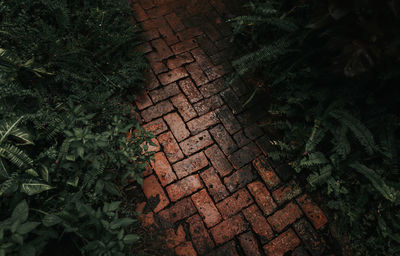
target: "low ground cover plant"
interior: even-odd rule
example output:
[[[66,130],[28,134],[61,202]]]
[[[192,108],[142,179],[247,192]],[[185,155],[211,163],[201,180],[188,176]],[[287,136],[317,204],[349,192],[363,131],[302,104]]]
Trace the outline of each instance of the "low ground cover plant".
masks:
[[[128,228],[135,222],[133,211],[129,207],[130,216],[121,216],[121,211],[130,206],[121,200],[121,188],[125,183],[128,176],[135,182],[141,183],[141,174],[150,158],[151,154],[142,154],[142,144],[152,136],[143,130],[132,116],[132,109],[126,102],[132,99],[135,90],[139,89],[143,80],[142,72],[146,65],[144,58],[133,50],[138,41],[136,28],[130,20],[131,10],[127,1],[104,0],[100,1],[82,0],[11,0],[0,2],[0,252],[0,256],[9,255],[31,256],[38,255],[130,255],[130,246],[140,238]],[[129,131],[135,134],[127,141],[125,134]]]
[[[236,40],[248,53],[232,63],[237,71],[233,79],[250,73],[258,79],[260,85],[270,93],[271,102],[268,106],[270,132],[269,141],[277,150],[268,154],[272,163],[286,163],[292,167],[294,175],[306,176],[309,186],[325,192],[329,201],[328,205],[333,211],[342,231],[350,237],[354,255],[398,255],[400,251],[400,207],[399,130],[400,34],[400,7],[397,1],[286,1],[263,0],[250,2],[247,6],[250,14],[232,19]]]

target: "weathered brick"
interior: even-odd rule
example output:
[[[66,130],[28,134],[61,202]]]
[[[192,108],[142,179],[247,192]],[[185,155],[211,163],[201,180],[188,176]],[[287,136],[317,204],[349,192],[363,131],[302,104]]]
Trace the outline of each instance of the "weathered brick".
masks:
[[[171,167],[163,152],[159,152],[154,155],[154,161],[151,162],[152,166],[152,167],[157,175],[163,187],[171,183],[177,179],[175,173],[173,172]]]
[[[186,156],[189,156],[198,151],[212,144],[214,144],[213,143],[212,139],[208,131],[204,131],[187,139],[179,144],[183,152]]]
[[[188,39],[193,39],[195,37],[203,34],[203,31],[198,27],[192,27],[185,29],[185,30],[178,33],[178,37],[181,41],[190,40]]]
[[[170,131],[167,132],[162,134],[158,136],[158,140],[162,147],[163,147],[163,151],[170,162],[173,163],[178,161],[184,158],[184,156],[180,149],[178,144]]]
[[[289,183],[284,185],[272,192],[274,199],[279,203],[277,204],[282,204],[288,201],[297,196],[301,193],[301,189],[298,184],[293,181],[292,181]]]
[[[180,79],[184,78],[188,76],[188,74],[185,69],[186,68],[180,67],[169,71],[169,72],[158,75],[159,81],[160,79],[161,84],[166,85],[170,83],[174,82]]]
[[[243,210],[242,212],[246,219],[251,225],[254,232],[261,237],[263,241],[270,240],[274,235],[272,229],[265,218],[262,213],[257,206],[257,205],[254,204],[249,207]]]
[[[167,14],[172,12],[170,6],[166,5],[157,5],[157,6],[149,10],[147,10],[147,13],[150,18],[156,18]]]
[[[155,62],[150,62],[150,64],[155,74],[158,74],[168,71],[168,69],[164,63],[157,61]]]
[[[196,61],[203,71],[209,69],[213,66],[209,58],[201,48],[197,48],[191,51],[191,52]]]
[[[220,108],[217,114],[222,123],[226,129],[230,134],[233,134],[237,132],[241,129],[241,127],[239,123],[234,116],[231,110],[226,106]]]
[[[220,93],[221,98],[223,99],[232,110],[233,115],[234,114],[237,114],[243,111],[242,103],[235,93],[234,93],[232,89],[228,88]]]
[[[197,36],[196,39],[201,49],[202,48],[206,53],[206,54],[210,56],[217,53],[219,51],[217,47],[215,45],[210,39],[205,36]]]
[[[152,51],[152,47],[149,42],[144,42],[146,43],[143,43],[135,47],[135,50],[139,52],[144,54],[148,53]]]
[[[221,77],[225,74],[225,70],[223,66],[221,65],[217,65],[219,66],[215,66],[205,71],[205,73],[209,80],[212,81],[217,79]]]
[[[166,230],[165,234],[167,246],[170,248],[173,248],[186,241],[186,235],[182,225],[179,225],[177,229],[171,228]]]
[[[148,17],[146,13],[143,9],[139,4],[133,4],[132,7],[133,7],[133,11],[135,19],[139,22],[143,21],[147,19],[148,19]]]
[[[220,147],[222,151],[223,151],[225,155],[229,155],[238,149],[237,145],[236,144],[230,135],[225,129],[222,125],[218,125],[209,130],[214,139]]]
[[[155,51],[153,51],[145,55],[145,57],[149,63],[161,62],[162,60],[162,59],[159,53]]]
[[[174,164],[173,167],[174,170],[179,179],[180,179],[207,166],[208,166],[208,161],[203,152],[200,152],[188,158]]]
[[[154,103],[164,100],[168,98],[176,95],[180,93],[180,91],[178,86],[176,83],[172,83],[162,88],[149,92],[150,96]]]
[[[251,92],[250,91],[250,90],[243,81],[239,78],[232,82],[230,85],[232,89],[238,97],[241,97]]]
[[[154,212],[158,212],[164,208],[169,204],[169,200],[165,194],[165,193],[161,186],[154,175],[152,175],[144,179],[143,186],[143,191],[147,199],[153,201],[155,205],[153,208],[154,208]]]
[[[224,183],[230,192],[232,192],[236,191],[241,188],[246,186],[246,185],[258,177],[253,173],[251,166],[252,165],[248,165],[236,171],[231,175],[224,178]]]
[[[185,64],[187,64],[193,62],[194,60],[190,53],[186,52],[181,54],[173,56],[173,57],[168,59],[167,61],[167,65],[169,69],[174,69],[182,66]]]
[[[263,136],[259,138],[255,141],[256,143],[262,151],[265,156],[268,156],[269,152],[271,152],[279,150],[277,146],[271,144],[270,142],[270,138],[264,135],[265,136]]]
[[[143,177],[146,177],[152,174],[153,172],[153,170],[150,164],[147,164],[144,171],[143,172]]]
[[[242,248],[245,254],[245,255],[252,256],[260,256],[262,255],[259,250],[258,245],[258,244],[255,237],[252,233],[251,231],[242,234],[238,237]]]
[[[144,141],[140,146],[142,149],[142,154],[153,152],[157,152],[160,151],[161,148],[159,143],[157,139],[156,138],[152,138],[151,141],[154,145],[154,146],[150,144],[150,142]]]
[[[253,165],[263,180],[266,185],[267,185],[268,189],[271,189],[275,187],[280,184],[280,179],[270,167],[269,165],[264,158],[258,158],[253,161]]]
[[[187,221],[189,224],[189,230],[192,240],[192,242],[194,246],[200,254],[204,254],[215,246],[214,242],[211,239],[206,229],[200,216],[196,214],[188,219]]]
[[[282,256],[286,255],[286,253],[295,249],[301,242],[300,240],[292,229],[288,229],[287,231],[281,234],[263,247],[266,255],[271,256]]]
[[[145,227],[149,228],[151,227],[155,227],[156,225],[154,217],[154,213],[151,211],[147,212],[145,208],[146,208],[147,204],[146,202],[141,202],[143,203],[139,203],[136,208],[136,212],[139,214],[138,218],[141,223],[142,226]]]
[[[185,242],[179,246],[178,245],[175,249],[175,252],[176,256],[197,256],[197,254],[193,247],[193,246],[192,242],[188,241],[186,242]]]
[[[175,54],[177,55],[182,53],[187,52],[193,49],[198,47],[197,41],[194,39],[189,39],[182,42],[176,43],[178,44],[171,45],[171,48],[174,53]]]
[[[215,110],[222,106],[224,103],[221,98],[217,95],[215,95],[209,98],[205,99],[204,99],[198,102],[193,105],[194,108],[198,114],[199,115],[203,115],[213,110]]]
[[[165,21],[163,18],[164,17],[158,17],[156,18],[149,19],[144,21],[140,24],[143,30],[147,31],[149,30],[156,29],[161,26],[167,23]]]
[[[311,224],[304,219],[300,219],[300,220],[296,222],[293,226],[296,232],[304,243],[308,250],[311,252],[312,256],[319,256],[323,255],[326,245],[325,240],[320,236],[317,233],[314,229]]]
[[[194,63],[191,63],[186,66],[186,70],[190,73],[191,77],[195,82],[197,86],[200,86],[205,84],[209,82],[209,80],[201,69],[197,62],[192,62]]]
[[[229,193],[226,188],[222,183],[217,173],[214,168],[210,168],[202,172],[200,175],[206,186],[210,194],[216,202],[218,202],[225,198],[229,195]]]
[[[205,84],[199,88],[200,91],[205,98],[208,98],[218,93],[224,89],[225,88],[224,81],[221,79],[219,79],[212,82]]]
[[[274,212],[274,211],[277,207],[276,203],[273,200],[269,192],[265,186],[264,184],[259,181],[256,181],[248,185],[248,188],[250,192],[254,197],[257,203],[264,213],[264,214],[268,215]]]
[[[166,114],[170,112],[174,109],[172,104],[168,101],[163,101],[142,111],[141,114],[146,123],[154,119]]]
[[[152,134],[157,135],[169,129],[165,123],[162,118],[158,118],[160,119],[157,119],[144,125],[143,124],[143,128],[149,132],[154,133]]]
[[[225,156],[222,152],[217,145],[214,145],[205,150],[205,153],[210,160],[213,166],[218,172],[222,177],[227,175],[231,172],[233,168],[229,161],[227,160]]]
[[[150,98],[146,92],[144,91],[143,91],[136,97],[135,101],[136,105],[139,110],[142,110],[152,105],[154,105],[153,104]]]
[[[207,227],[208,228],[214,226],[219,223],[222,219],[222,218],[211,198],[208,193],[206,189],[204,189],[196,193],[191,196],[193,202]]]
[[[267,219],[275,231],[280,232],[289,225],[293,223],[302,216],[302,213],[298,206],[292,202],[291,202],[282,209],[276,212],[271,216]]]
[[[218,248],[207,254],[207,256],[239,256],[239,255],[236,248],[237,248],[236,244],[234,240],[232,240],[230,241]]]
[[[253,203],[253,200],[250,195],[247,191],[246,189],[241,189],[235,193],[231,196],[218,203],[216,205],[220,212],[223,218],[226,219],[234,215],[244,208],[248,206]]]
[[[233,137],[236,143],[239,147],[242,147],[251,142],[244,134],[242,130],[238,132],[233,135]]]
[[[238,214],[218,224],[218,225],[214,227],[210,230],[215,242],[218,244],[221,244],[226,242],[232,239],[237,235],[247,230],[248,229],[248,225],[241,214]]]
[[[178,16],[177,17],[176,13],[172,13],[165,16],[165,17],[167,21],[173,30],[176,32],[183,30],[185,28]]]
[[[163,39],[158,39],[151,41],[152,46],[156,49],[156,50],[161,59],[166,59],[172,56],[173,54],[171,50]]]
[[[263,132],[261,128],[256,124],[252,124],[252,125],[245,127],[244,130],[245,135],[252,140],[254,140],[259,137],[263,135]]]
[[[196,112],[183,94],[179,94],[179,95],[174,96],[171,100],[173,104],[178,110],[184,120],[184,121],[188,121],[192,119],[197,116],[197,113]]]
[[[153,8],[155,6],[152,0],[139,0],[140,3],[144,10],[145,8],[145,10]]]
[[[228,158],[236,169],[238,169],[249,163],[253,160],[261,153],[257,146],[253,143],[251,143],[243,147],[229,156]]]
[[[144,72],[144,77],[146,81],[146,88],[149,90],[155,89],[155,88],[159,87],[160,84],[158,80],[154,74],[152,70],[149,70]]]
[[[150,41],[160,37],[159,33],[157,29],[154,29],[152,30],[145,31],[139,34],[139,38],[140,38],[145,41]]]
[[[184,178],[184,179],[178,181],[166,187],[166,190],[168,194],[171,201],[174,202],[184,197],[189,195],[202,188],[203,186],[200,179],[199,175],[195,174]]]
[[[220,122],[219,121],[219,120],[215,112],[216,111],[213,111],[199,117],[188,122],[187,125],[192,134],[197,134],[202,131]]]
[[[164,225],[167,225],[167,223],[172,224],[176,223],[178,221],[186,218],[190,216],[196,212],[196,209],[192,202],[190,198],[185,198],[177,202],[170,207],[159,212],[157,218],[158,221],[164,223]]]
[[[179,41],[178,37],[175,34],[172,30],[169,25],[166,24],[159,27],[158,28],[159,31],[161,35],[164,39],[168,45],[172,45],[178,43]]]
[[[210,39],[215,42],[216,41],[220,39],[222,37],[219,31],[209,22],[202,24],[202,28]]]
[[[189,78],[179,81],[179,85],[182,90],[187,97],[190,102],[193,103],[194,103],[202,99],[203,97],[202,95],[193,83],[191,79]]]
[[[179,142],[189,137],[190,136],[190,132],[189,131],[186,127],[185,124],[180,116],[175,112],[164,116],[164,119],[170,128],[172,132],[177,140]]]
[[[328,221],[327,217],[326,216],[322,210],[305,194],[298,198],[297,201],[310,221],[312,222],[313,226],[317,229],[321,229]]]

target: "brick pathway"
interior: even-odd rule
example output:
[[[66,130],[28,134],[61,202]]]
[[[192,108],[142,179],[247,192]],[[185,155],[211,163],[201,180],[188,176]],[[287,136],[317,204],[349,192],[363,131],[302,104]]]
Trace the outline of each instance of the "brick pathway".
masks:
[[[316,256],[325,254],[326,243],[319,232],[326,229],[327,219],[322,211],[299,187],[295,182],[288,179],[284,172],[269,167],[265,157],[268,149],[263,142],[264,131],[250,121],[249,114],[241,108],[240,100],[248,91],[242,82],[229,87],[224,86],[224,77],[232,71],[229,61],[232,57],[233,49],[229,43],[230,27],[225,23],[226,7],[218,0],[191,1],[187,0],[141,0],[133,4],[136,21],[140,23],[144,31],[141,35],[146,42],[138,48],[146,54],[152,68],[147,74],[147,90],[135,101],[145,128],[154,133],[156,146],[149,149],[156,151],[155,160],[145,173],[143,191],[148,201],[138,205],[138,211],[145,211],[141,217],[143,225],[165,230],[168,247],[173,248],[176,255],[311,255]]]

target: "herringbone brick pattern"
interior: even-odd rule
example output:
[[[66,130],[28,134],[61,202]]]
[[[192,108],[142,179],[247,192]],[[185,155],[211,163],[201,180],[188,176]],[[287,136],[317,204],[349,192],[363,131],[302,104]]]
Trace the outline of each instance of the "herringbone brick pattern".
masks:
[[[327,218],[320,208],[305,194],[297,184],[270,167],[265,159],[268,149],[263,142],[264,130],[248,120],[248,114],[243,109],[239,98],[249,92],[242,82],[226,87],[223,79],[233,71],[229,63],[233,56],[233,46],[228,42],[232,31],[225,21],[226,9],[222,2],[217,0],[192,1],[186,0],[141,0],[133,3],[134,17],[143,29],[142,37],[145,42],[139,47],[151,64],[151,68],[146,74],[148,87],[135,102],[145,128],[156,135],[154,142],[157,146],[150,149],[156,152],[153,163],[145,173],[143,190],[150,210],[145,211],[140,217],[144,226],[165,230],[167,246],[175,250],[176,255],[271,255],[277,256],[290,255],[323,255],[326,243],[318,232],[327,225]],[[138,206],[138,211],[143,211],[146,201]]]

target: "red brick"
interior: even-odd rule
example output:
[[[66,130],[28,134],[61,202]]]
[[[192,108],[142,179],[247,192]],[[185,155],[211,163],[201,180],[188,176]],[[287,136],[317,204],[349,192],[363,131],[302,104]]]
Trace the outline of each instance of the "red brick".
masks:
[[[151,9],[147,11],[147,13],[150,18],[156,18],[167,14],[171,12],[172,11],[169,5],[156,5],[156,7]]]
[[[173,172],[171,167],[163,152],[159,152],[154,155],[154,161],[151,162],[152,166],[160,181],[163,187],[169,184],[177,179],[175,173]]]
[[[236,133],[233,136],[233,137],[238,146],[241,147],[245,146],[245,145],[250,143],[250,140],[244,135],[243,131],[240,131]]]
[[[212,68],[213,64],[212,64],[210,59],[209,58],[201,48],[197,48],[191,51],[191,52],[196,61],[203,71],[208,69]]]
[[[144,142],[140,145],[142,149],[142,154],[148,153],[151,152],[156,152],[160,151],[161,148],[159,143],[157,139],[156,138],[152,138],[151,141],[154,145],[154,146],[149,143],[151,142]]]
[[[133,11],[135,19],[139,22],[143,21],[147,19],[148,19],[148,17],[144,10],[143,9],[139,4],[133,4]]]
[[[282,204],[288,201],[297,196],[301,193],[301,188],[293,181],[291,181],[291,182],[282,186],[276,190],[272,192],[274,199],[279,203],[277,204]]]
[[[256,181],[248,185],[248,188],[250,192],[254,197],[257,203],[264,213],[264,214],[268,215],[274,212],[274,211],[277,207],[276,203],[274,201],[271,196],[269,191],[267,189],[264,184],[259,181]]]
[[[143,128],[149,132],[154,133],[152,134],[157,135],[169,129],[165,123],[162,118],[158,118],[160,119],[157,119],[144,125],[143,124]]]
[[[175,248],[175,254],[178,256],[197,256],[197,254],[193,247],[192,242],[190,242],[188,241]]]
[[[198,27],[192,27],[178,33],[178,38],[182,41],[188,40],[193,38],[195,37],[203,34],[202,30]]]
[[[154,175],[152,175],[144,179],[143,186],[143,191],[147,199],[153,199],[159,201],[155,207],[153,212],[158,212],[164,208],[169,204],[169,201],[164,191]]]
[[[167,224],[165,223],[173,224],[188,217],[192,215],[196,212],[196,209],[192,202],[190,198],[185,198],[177,202],[170,207],[159,212],[158,217],[162,223]]]
[[[287,231],[283,233],[267,244],[264,247],[265,254],[269,256],[282,256],[286,255],[286,253],[293,250],[298,246],[299,246],[301,242],[292,229],[288,229]]]
[[[171,228],[165,231],[166,235],[165,234],[167,246],[170,248],[173,248],[186,241],[186,235],[182,225],[179,225],[177,229]]]
[[[213,111],[199,117],[188,122],[187,125],[192,134],[196,134],[220,122],[219,121],[219,120],[215,112],[216,111]]]
[[[253,231],[263,239],[263,241],[268,240],[270,240],[274,235],[272,229],[265,218],[262,213],[257,206],[257,205],[253,204],[253,205],[247,208],[242,211],[247,221],[251,224]]]
[[[238,149],[237,145],[236,144],[230,135],[225,129],[222,125],[218,125],[209,130],[214,139],[220,147],[222,151],[223,151],[225,155],[229,155]]]
[[[170,162],[173,163],[178,161],[184,158],[184,156],[180,149],[178,144],[173,136],[171,132],[167,132],[158,136],[158,140],[162,147],[163,147],[163,151]]]
[[[155,6],[152,0],[139,0],[140,3],[144,10],[145,8],[145,10],[153,8]]]
[[[210,135],[208,131],[205,131],[198,134],[187,139],[179,144],[183,152],[186,156],[189,156],[198,151],[212,144],[213,144],[213,142]]]
[[[254,140],[259,137],[263,135],[263,132],[261,128],[256,124],[253,124],[244,128],[245,135],[252,140]]]
[[[275,231],[280,232],[289,225],[293,223],[302,216],[302,213],[298,206],[292,202],[291,202],[282,209],[276,212],[271,216],[267,219]]]
[[[218,244],[221,244],[226,242],[232,239],[237,235],[243,232],[248,229],[248,225],[241,214],[238,214],[222,222],[210,230],[215,242]]]
[[[271,189],[275,187],[280,184],[280,180],[279,178],[272,169],[268,167],[270,165],[268,164],[267,164],[266,160],[259,158],[258,158],[253,161],[253,165],[269,189]]]
[[[210,56],[217,53],[219,51],[213,42],[208,38],[204,36],[200,36],[196,38],[200,47],[206,52],[206,54]]]
[[[250,165],[248,165],[236,171],[231,175],[224,178],[224,183],[230,192],[232,192],[236,191],[241,188],[246,186],[246,185],[258,177],[252,172],[252,169]]]
[[[157,29],[152,29],[154,30],[145,31],[139,34],[139,36],[142,40],[146,41],[150,41],[155,39],[158,38],[159,38],[159,33]]]
[[[231,240],[225,244],[206,255],[209,256],[239,256],[239,255],[236,249],[236,244],[234,240]]]
[[[217,95],[215,95],[211,97],[200,101],[194,104],[193,106],[196,111],[199,115],[203,115],[209,112],[217,109],[223,105],[224,103],[221,98]]]
[[[237,114],[243,111],[243,109],[242,104],[240,100],[230,87],[220,93],[221,98],[223,99],[232,110],[233,115],[234,114]]]
[[[222,123],[227,131],[231,134],[233,134],[240,130],[241,128],[240,124],[238,122],[234,116],[231,110],[226,106],[225,106],[220,109],[219,110],[217,114]]]
[[[149,19],[145,21],[144,21],[140,24],[143,30],[147,31],[149,30],[156,29],[164,24],[166,24],[165,19],[164,21],[163,17],[157,17],[159,18]]]
[[[213,166],[218,172],[222,177],[227,175],[231,172],[233,168],[229,161],[227,160],[225,156],[222,152],[217,145],[213,145],[213,146],[205,150],[205,153],[210,160]]]
[[[203,152],[200,152],[196,154],[173,165],[173,170],[174,168],[175,172],[179,179],[180,179],[207,166],[208,166],[208,162]]]
[[[184,68],[183,67],[179,67],[179,68],[174,69],[166,73],[160,74],[158,77],[161,83],[161,84],[166,85],[188,76],[188,74]]]
[[[179,41],[179,40],[175,34],[172,30],[169,25],[166,24],[161,26],[158,29],[161,35],[164,39],[168,45],[172,45],[178,43]]]
[[[207,84],[205,84],[199,88],[200,91],[205,98],[208,98],[218,93],[223,90],[224,86],[224,81],[221,79],[219,79]]]
[[[152,47],[151,47],[150,43],[146,42],[142,44],[136,47],[135,46],[135,50],[139,52],[144,54],[148,53],[152,51]]]
[[[196,214],[188,219],[187,221],[189,224],[189,231],[192,239],[192,243],[199,253],[200,254],[204,254],[215,246],[208,233],[200,216]]]
[[[243,147],[229,156],[228,158],[231,162],[234,167],[234,168],[238,169],[254,160],[261,152],[257,146],[257,145],[252,142],[252,143],[249,144]]]
[[[190,39],[182,42],[176,43],[178,44],[171,45],[171,48],[175,55],[190,51],[191,50],[198,47],[197,41],[194,39]]]
[[[179,85],[191,103],[194,103],[202,99],[203,97],[202,95],[195,86],[190,78],[189,78],[179,81]]]
[[[326,246],[326,242],[325,241],[315,230],[309,222],[308,222],[304,219],[300,219],[300,220],[296,222],[293,226],[293,227],[298,235],[304,243],[307,248],[311,253],[311,255],[316,256],[326,255],[324,253],[324,251]]]
[[[172,83],[162,88],[149,92],[150,96],[152,99],[154,103],[164,100],[168,98],[176,95],[180,93],[180,91],[178,86],[176,83]]]
[[[192,63],[191,63],[186,66],[186,70],[190,73],[191,77],[195,82],[197,86],[200,86],[205,84],[209,82],[208,78],[206,76],[197,63],[198,62],[194,62]]]
[[[216,66],[215,66],[210,69],[206,70],[205,73],[209,80],[212,81],[217,79],[221,77],[225,74],[225,70],[224,66],[220,65]]]
[[[229,194],[225,187],[222,183],[219,177],[214,168],[209,168],[200,174],[200,175],[206,186],[210,194],[216,202],[218,202],[227,197]]]
[[[156,39],[151,42],[152,46],[155,48],[161,59],[166,59],[172,56],[173,54],[171,50],[163,39]]]
[[[145,227],[157,226],[156,225],[154,217],[154,213],[152,212],[148,212],[150,213],[145,213],[138,216],[139,221],[140,221],[142,226]]]
[[[179,115],[175,112],[164,116],[164,119],[170,128],[172,132],[177,140],[179,142],[185,139],[190,136],[190,132],[189,131],[186,127],[185,124]]]
[[[140,110],[142,110],[152,105],[154,105],[153,104],[150,98],[146,92],[144,91],[140,93],[135,100],[137,108]]]
[[[222,219],[222,218],[211,198],[208,194],[207,190],[204,189],[191,196],[191,197],[198,211],[207,227],[208,228],[214,226],[219,223]]]
[[[168,71],[168,69],[164,63],[157,61],[155,62],[150,62],[150,64],[155,74],[158,74]]]
[[[162,59],[159,54],[158,52],[153,51],[145,55],[145,57],[149,63],[161,62],[162,60]]]
[[[298,198],[297,201],[310,221],[312,222],[313,226],[317,229],[321,229],[328,221],[327,217],[326,216],[322,210],[305,194]]]
[[[197,116],[197,113],[196,112],[183,94],[179,94],[179,95],[174,96],[171,100],[173,104],[178,110],[182,117],[185,121],[188,121],[192,119]]]
[[[150,90],[157,88],[160,84],[153,72],[154,71],[149,70],[144,73],[144,77],[146,81],[146,87],[149,91]]]
[[[223,218],[226,219],[234,215],[244,208],[248,206],[253,203],[253,200],[250,195],[247,191],[246,189],[241,189],[235,193],[231,196],[218,203],[216,205],[220,212]]]
[[[244,252],[246,256],[261,256],[262,254],[260,253],[256,239],[252,233],[253,232],[246,232],[239,236],[239,241]]]
[[[151,165],[147,164],[144,171],[143,172],[143,177],[146,177],[152,174],[153,173],[153,169],[152,169]]]
[[[187,64],[193,62],[194,60],[190,53],[186,52],[181,54],[180,54],[168,59],[167,61],[167,65],[169,69],[174,69],[182,66],[185,64]]]
[[[168,194],[171,201],[174,202],[195,192],[203,187],[200,178],[196,173],[195,175],[189,176],[170,185],[166,187],[166,190]]]
[[[166,114],[170,112],[174,109],[172,104],[168,101],[163,101],[161,102],[148,108],[141,112],[141,114],[146,123],[154,119]]]
[[[172,13],[165,16],[165,17],[167,21],[173,30],[177,32],[183,30],[185,28],[184,26],[178,17],[175,13]]]

